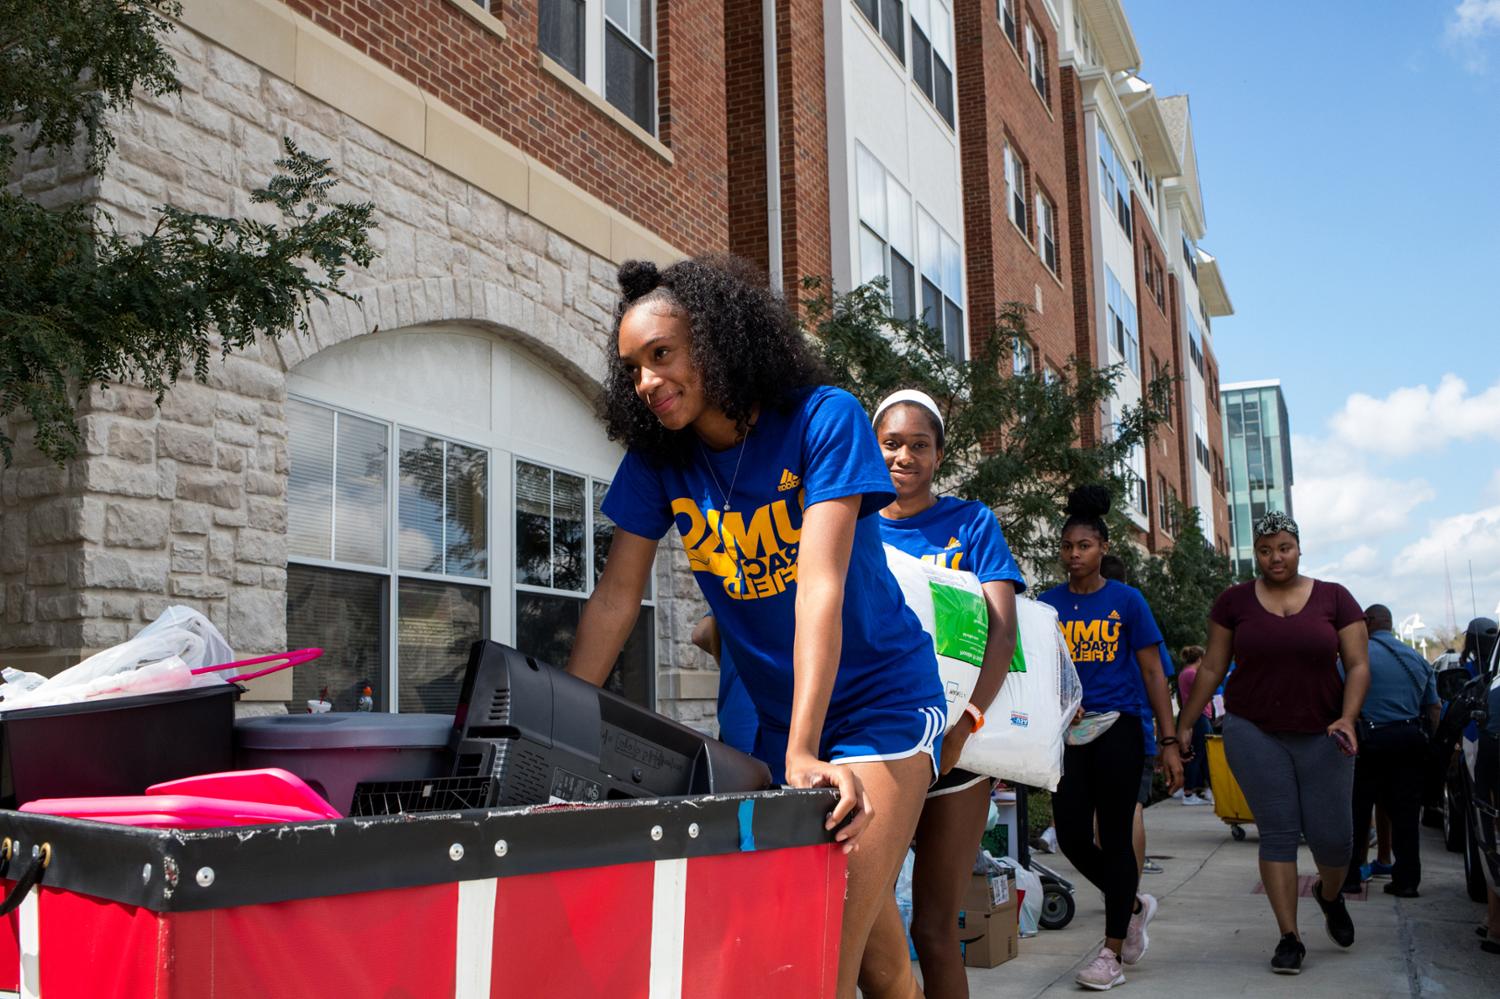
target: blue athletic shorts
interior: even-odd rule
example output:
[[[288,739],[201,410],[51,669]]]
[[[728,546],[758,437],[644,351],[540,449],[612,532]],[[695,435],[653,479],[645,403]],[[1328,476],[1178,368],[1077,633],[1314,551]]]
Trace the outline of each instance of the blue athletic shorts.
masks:
[[[891,709],[861,709],[846,716],[829,718],[825,723],[818,758],[838,764],[903,759],[918,753],[927,753],[931,758],[936,779],[941,739],[946,723],[946,711],[944,706],[933,705],[924,707]],[[785,762],[788,734],[762,720],[757,735],[754,755],[769,766],[775,783],[785,783]]]

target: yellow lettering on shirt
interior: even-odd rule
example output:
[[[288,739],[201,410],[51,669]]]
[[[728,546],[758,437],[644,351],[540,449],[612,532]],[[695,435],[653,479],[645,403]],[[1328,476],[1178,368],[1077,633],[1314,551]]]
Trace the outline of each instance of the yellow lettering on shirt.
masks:
[[[1074,663],[1099,663],[1112,661],[1116,658],[1121,631],[1120,621],[1097,620],[1059,622],[1059,627],[1068,643]]]
[[[747,524],[741,512],[732,510],[725,514],[715,509],[701,510],[693,499],[684,497],[672,501],[673,513],[686,518],[687,524],[678,524],[691,569],[696,572],[707,572],[721,579],[724,592],[733,599],[750,600],[779,595],[796,582],[800,527],[793,526],[787,499],[780,499],[752,511]],[[800,508],[803,495],[800,490],[796,498]]]

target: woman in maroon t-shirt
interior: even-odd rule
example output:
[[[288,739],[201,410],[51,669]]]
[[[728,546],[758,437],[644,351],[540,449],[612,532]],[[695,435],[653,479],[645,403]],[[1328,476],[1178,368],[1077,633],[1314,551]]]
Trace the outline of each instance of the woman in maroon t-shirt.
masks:
[[[1237,666],[1225,689],[1224,744],[1228,761],[1254,816],[1260,837],[1260,874],[1282,936],[1272,960],[1273,972],[1298,974],[1305,951],[1296,930],[1298,835],[1306,837],[1321,879],[1312,893],[1323,911],[1329,935],[1342,948],[1353,944],[1354,930],[1340,891],[1351,854],[1353,757],[1358,745],[1354,726],[1369,685],[1367,633],[1361,608],[1343,586],[1299,575],[1300,543],[1297,525],[1285,513],[1272,512],[1256,522],[1254,546],[1260,579],[1225,589],[1210,612],[1208,649],[1178,722],[1180,745],[1190,744],[1194,723],[1224,677],[1231,654]]]

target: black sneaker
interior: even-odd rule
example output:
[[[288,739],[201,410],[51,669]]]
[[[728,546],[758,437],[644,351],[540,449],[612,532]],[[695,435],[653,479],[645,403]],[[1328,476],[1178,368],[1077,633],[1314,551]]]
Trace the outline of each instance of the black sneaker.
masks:
[[[1345,948],[1352,946],[1355,938],[1355,929],[1345,903],[1342,893],[1333,901],[1328,901],[1323,898],[1321,880],[1313,885],[1312,893],[1325,917],[1325,926],[1329,938],[1339,946]]]
[[[1420,897],[1418,889],[1398,886],[1393,883],[1387,883],[1383,889],[1384,893],[1400,898],[1416,898]]]
[[[1271,962],[1271,968],[1274,973],[1285,975],[1299,975],[1306,950],[1295,933],[1286,933],[1280,938]]]

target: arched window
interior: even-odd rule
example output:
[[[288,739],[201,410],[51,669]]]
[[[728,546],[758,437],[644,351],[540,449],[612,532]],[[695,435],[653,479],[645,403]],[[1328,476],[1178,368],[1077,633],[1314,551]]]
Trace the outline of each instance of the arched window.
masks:
[[[294,710],[325,692],[337,710],[353,710],[363,685],[370,684],[377,709],[444,713],[454,710],[471,642],[492,637],[560,667],[569,653],[581,608],[603,567],[614,528],[598,509],[622,452],[605,438],[586,399],[536,356],[486,332],[438,327],[361,337],[310,357],[288,379],[287,620],[289,646],[322,646],[323,659],[294,673]],[[655,594],[647,590],[638,622],[608,686],[638,702],[655,708]]]

